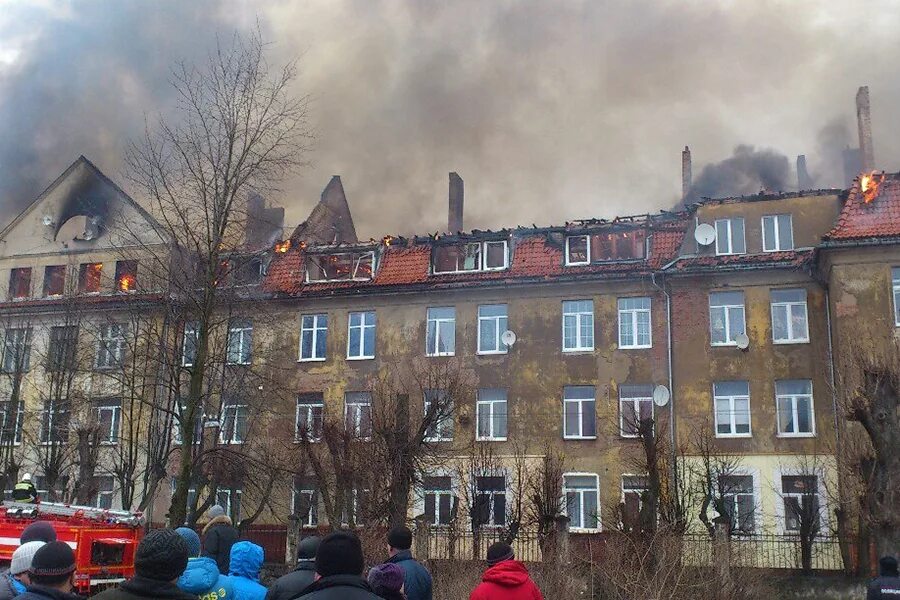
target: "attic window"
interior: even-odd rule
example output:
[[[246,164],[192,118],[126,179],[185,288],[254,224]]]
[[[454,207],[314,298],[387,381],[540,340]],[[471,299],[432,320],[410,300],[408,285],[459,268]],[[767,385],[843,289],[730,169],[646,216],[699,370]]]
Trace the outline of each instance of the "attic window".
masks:
[[[81,263],[79,271],[78,293],[100,293],[100,288],[103,264],[101,263]]]
[[[584,265],[594,263],[639,260],[644,258],[646,254],[646,231],[638,229],[631,230],[607,232],[587,235],[575,235],[566,237],[566,265]]]
[[[438,246],[433,248],[432,254],[433,260],[433,270],[434,274],[502,270],[508,268],[508,245],[506,240],[496,240],[498,241],[472,242],[459,245]]]
[[[375,259],[374,252],[353,252],[326,254],[308,254],[306,260],[306,281],[310,283],[334,281],[366,281],[372,279],[375,267]]]
[[[60,296],[64,293],[65,287],[66,265],[45,266],[43,288],[43,294],[45,297],[54,296]]]
[[[11,269],[9,288],[9,299],[14,300],[27,298],[30,294],[31,282],[31,267],[15,268]]]
[[[116,265],[115,280],[116,291],[123,293],[133,292],[135,290],[137,281],[136,279],[138,262],[135,260],[127,260],[123,261],[117,261]]]
[[[232,260],[230,270],[233,275],[235,285],[256,285],[260,283],[263,273],[263,264],[261,258],[256,256]]]

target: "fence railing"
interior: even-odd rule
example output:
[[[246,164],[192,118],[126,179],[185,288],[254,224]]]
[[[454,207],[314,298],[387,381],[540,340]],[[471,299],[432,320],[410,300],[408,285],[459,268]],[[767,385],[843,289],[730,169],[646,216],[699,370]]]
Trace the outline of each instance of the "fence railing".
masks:
[[[749,536],[732,536],[730,543],[730,565],[738,567],[745,567],[775,569],[803,569],[801,540],[796,536],[760,534]],[[840,545],[837,537],[823,537],[816,537],[811,546],[810,568],[814,570],[838,571],[844,569]],[[686,564],[697,566],[712,566],[715,560],[713,543],[709,536],[704,534],[688,534],[683,537],[683,557]]]
[[[439,529],[430,529],[427,535],[427,558],[433,560],[485,560],[488,547],[498,541],[506,541],[506,534],[503,530],[485,529],[477,533],[470,531],[458,531]],[[511,543],[517,560],[525,562],[539,562],[543,560],[540,546],[536,535],[529,533],[519,533]]]

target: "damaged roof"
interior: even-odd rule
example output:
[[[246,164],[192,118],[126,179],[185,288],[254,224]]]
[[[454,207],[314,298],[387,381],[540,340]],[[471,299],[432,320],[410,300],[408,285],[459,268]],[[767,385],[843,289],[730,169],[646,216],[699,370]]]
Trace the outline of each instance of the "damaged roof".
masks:
[[[864,245],[868,243],[880,243],[900,237],[900,174],[871,174],[874,181],[875,189],[867,194],[861,189],[861,178],[855,179],[834,227],[825,235],[823,246],[850,245]]]

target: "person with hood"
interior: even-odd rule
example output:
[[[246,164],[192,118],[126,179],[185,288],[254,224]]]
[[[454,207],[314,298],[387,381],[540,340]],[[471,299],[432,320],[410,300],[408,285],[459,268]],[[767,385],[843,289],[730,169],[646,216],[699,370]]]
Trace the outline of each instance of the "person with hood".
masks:
[[[866,596],[867,600],[883,600],[900,598],[900,572],[898,572],[898,562],[896,558],[892,556],[884,556],[879,561],[879,577],[872,580],[869,584]]]
[[[232,520],[227,515],[223,507],[218,504],[209,509],[207,515],[209,520],[203,529],[203,551],[202,556],[212,558],[217,564],[221,574],[227,575],[229,571],[231,546],[241,537],[238,531],[233,525]]]
[[[73,592],[75,581],[76,561],[74,552],[70,546],[63,542],[55,541],[43,545],[34,554],[29,571],[29,577],[31,582],[24,593],[17,596],[17,600],[82,600],[82,596]]]
[[[508,544],[501,542],[496,542],[489,547],[487,553],[488,568],[483,575],[482,581],[472,592],[469,600],[543,600],[543,596],[536,584],[532,581],[524,564],[515,560],[513,549]]]
[[[235,600],[264,600],[267,589],[259,583],[260,571],[264,561],[264,552],[262,547],[249,541],[241,541],[236,543],[231,547],[230,558],[230,573],[228,579],[233,587]]]
[[[367,579],[375,594],[386,600],[408,600],[406,595],[403,593],[404,581],[404,571],[397,563],[387,563],[370,568]]]
[[[19,542],[20,546],[37,541],[47,543],[57,541],[57,535],[52,523],[45,521],[34,521],[24,528],[20,536]],[[5,598],[4,593],[6,589],[5,583],[9,583],[9,567],[4,567],[0,569],[0,582],[5,582],[0,584],[0,600]],[[17,594],[24,590],[19,590]],[[9,597],[14,597],[15,595]]]
[[[264,600],[290,600],[296,597],[315,581],[315,558],[321,539],[317,536],[311,536],[302,540],[298,547],[298,559],[296,568],[278,579],[271,585]]]
[[[409,600],[432,600],[432,577],[426,568],[412,557],[410,549],[412,544],[412,533],[410,529],[404,526],[396,526],[389,531],[387,536],[389,556],[388,563],[399,565],[404,573],[404,590]]]
[[[201,557],[201,543],[199,535],[192,529],[187,527],[180,527],[175,530],[187,544],[189,557],[186,569],[178,580],[177,585],[183,591],[196,595],[202,600],[233,600],[234,594],[231,582],[227,577],[221,574],[215,561],[207,557]]]
[[[29,572],[34,555],[45,543],[41,541],[32,541],[21,545],[14,552],[11,559],[9,570],[0,576],[0,600],[10,600],[26,591],[27,586],[31,584]]]
[[[168,600],[197,600],[197,596],[181,590],[176,584],[187,567],[189,555],[188,545],[182,537],[172,529],[159,529],[150,531],[141,541],[135,552],[135,576],[114,588],[106,590],[94,596],[92,600],[138,600],[145,599]]]
[[[297,597],[307,600],[380,600],[362,576],[364,568],[364,558],[360,540],[354,533],[347,531],[339,531],[330,534],[321,540],[316,555],[315,564],[317,573],[320,577]]]
[[[32,477],[30,473],[25,473],[22,478],[22,480],[15,485],[12,494],[13,501],[23,503],[36,503],[38,500],[38,496],[37,491],[32,481]]]

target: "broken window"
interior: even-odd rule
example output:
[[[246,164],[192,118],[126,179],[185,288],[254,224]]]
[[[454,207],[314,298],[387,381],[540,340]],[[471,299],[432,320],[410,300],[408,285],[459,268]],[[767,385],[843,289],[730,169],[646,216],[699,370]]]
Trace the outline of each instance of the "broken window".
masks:
[[[306,276],[307,282],[341,281],[363,281],[372,279],[375,265],[374,252],[365,252],[361,253],[313,254],[307,255]]]
[[[43,294],[45,297],[50,296],[59,296],[64,293],[65,287],[66,265],[45,266],[43,288]]]
[[[9,299],[13,300],[26,298],[30,296],[31,282],[31,268],[27,267],[23,268],[14,268],[11,270],[9,286]]]
[[[82,263],[79,270],[78,293],[99,293],[100,289],[103,263]]]
[[[257,257],[246,257],[239,260],[232,260],[231,265],[231,269],[235,285],[256,285],[260,283],[263,273],[263,264],[261,258]]]
[[[450,246],[438,246],[433,249],[433,270],[434,274],[496,270],[501,270],[508,267],[508,243],[504,240],[497,241],[473,242]]]
[[[633,230],[606,232],[597,234],[568,236],[566,240],[566,265],[582,265],[592,263],[617,261],[636,260],[644,258],[646,253],[646,231],[639,229]]]
[[[115,282],[117,292],[133,292],[136,287],[136,280],[138,263],[134,260],[126,260],[124,261],[117,261],[116,265]]]

